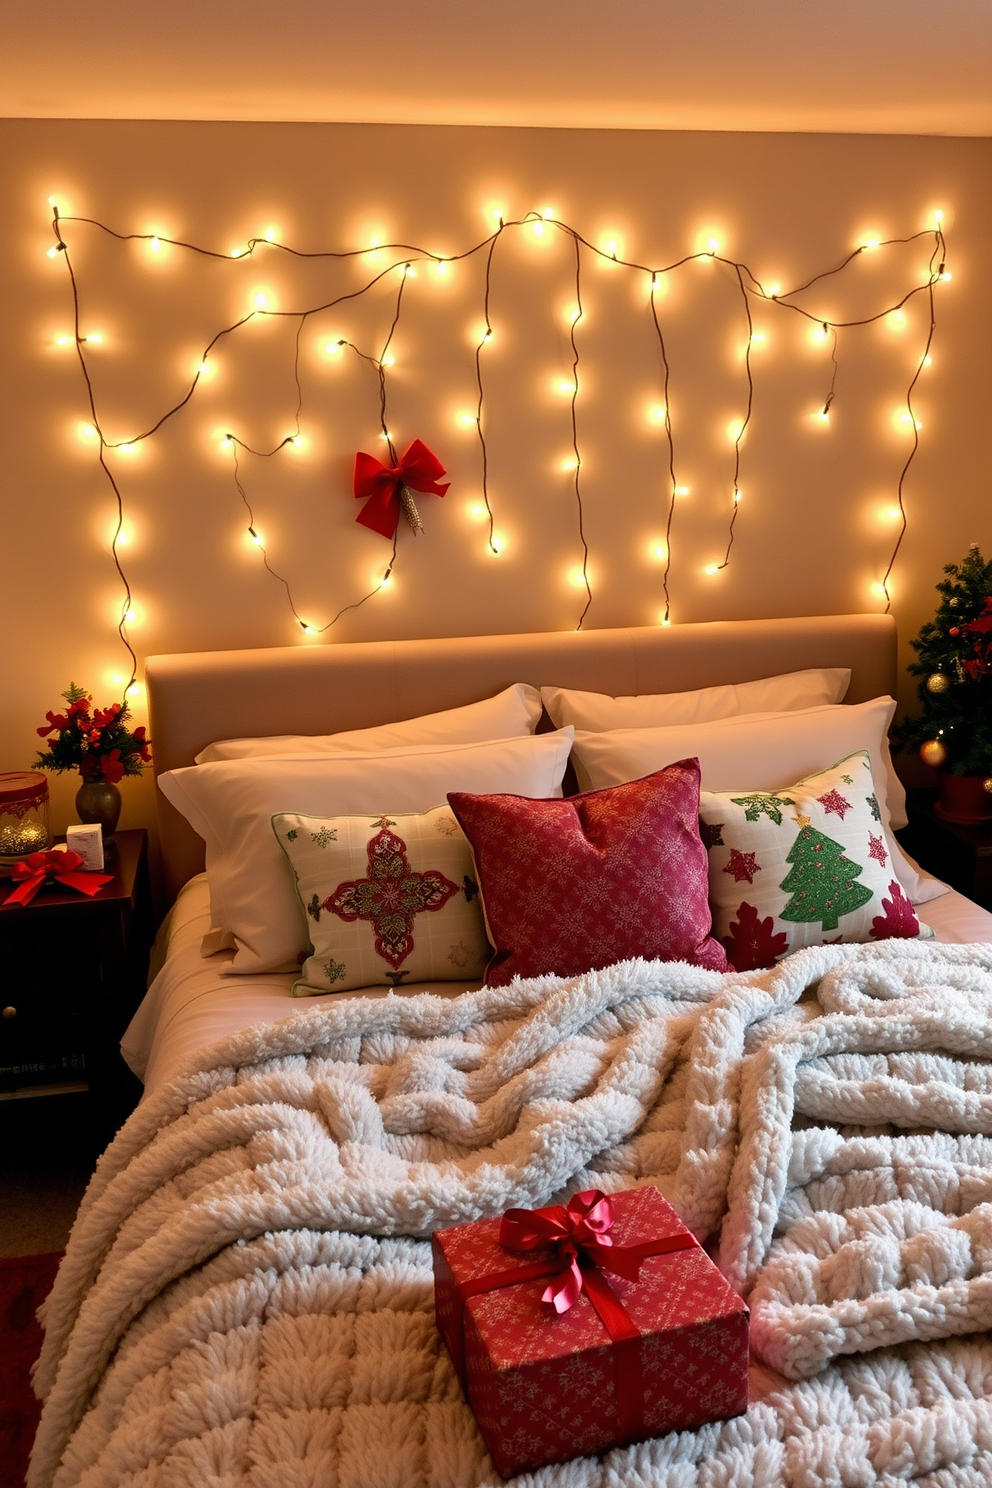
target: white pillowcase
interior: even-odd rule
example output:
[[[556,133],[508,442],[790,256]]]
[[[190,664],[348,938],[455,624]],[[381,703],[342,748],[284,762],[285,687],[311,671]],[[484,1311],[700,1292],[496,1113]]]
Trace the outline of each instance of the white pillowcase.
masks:
[[[722,791],[769,791],[787,787],[859,750],[867,750],[871,759],[890,856],[900,883],[913,904],[926,902],[948,891],[945,885],[918,872],[896,843],[891,832],[906,824],[905,791],[893,768],[886,736],[897,704],[884,696],[858,705],[818,707],[794,712],[755,714],[679,726],[576,733],[573,761],[581,790],[600,789],[643,777],[688,756],[700,759],[702,789]]]
[[[445,803],[447,792],[508,793],[537,798],[561,795],[561,783],[573,738],[572,729],[551,733],[464,745],[428,745],[337,757],[256,758],[214,762],[168,772],[159,777],[159,788],[205,841],[212,924],[201,945],[204,956],[234,946],[237,952],[224,974],[297,970],[309,949],[308,932],[288,864],[273,835],[270,818],[284,811],[319,816],[391,812],[425,812]]]
[[[293,735],[232,739],[211,743],[194,758],[197,764],[256,757],[275,758],[288,756],[329,755],[376,752],[380,750],[431,744],[459,744],[489,741],[533,734],[542,713],[542,701],[538,689],[527,684],[515,684],[493,697],[479,702],[386,725],[328,735]]]
[[[842,702],[852,677],[849,667],[805,670],[744,683],[723,685],[686,692],[614,697],[602,694],[549,687],[541,688],[545,708],[557,727],[569,725],[591,732],[620,729],[664,726],[711,721],[727,717],[766,712],[791,711]]]

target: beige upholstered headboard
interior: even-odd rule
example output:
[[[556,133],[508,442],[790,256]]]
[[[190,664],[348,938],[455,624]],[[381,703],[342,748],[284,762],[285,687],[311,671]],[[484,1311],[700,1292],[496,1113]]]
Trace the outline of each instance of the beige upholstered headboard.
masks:
[[[146,670],[155,774],[192,763],[196,753],[213,740],[287,733],[327,733],[382,724],[480,700],[518,681],[623,695],[676,691],[747,680],[815,666],[849,666],[853,676],[846,701],[857,702],[893,691],[896,673],[896,631],[891,616],[846,615],[783,620],[727,621],[662,628],[655,627],[349,644],[148,657]],[[165,878],[170,897],[203,866],[203,843],[159,792],[158,801]]]

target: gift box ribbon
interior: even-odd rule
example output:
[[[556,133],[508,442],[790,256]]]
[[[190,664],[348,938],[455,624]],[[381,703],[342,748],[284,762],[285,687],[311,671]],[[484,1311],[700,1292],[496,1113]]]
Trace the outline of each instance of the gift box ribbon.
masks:
[[[71,849],[34,852],[13,866],[11,876],[19,884],[6,899],[6,906],[28,905],[46,881],[51,881],[89,896],[95,895],[101,887],[112,881],[112,875],[78,871],[84,860]]]
[[[391,539],[396,532],[401,510],[400,493],[403,487],[443,497],[451,483],[438,484],[438,479],[446,473],[438,458],[417,438],[410,444],[395,467],[386,467],[375,457],[363,452],[356,454],[354,477],[354,494],[357,499],[368,498],[356,521]]]
[[[541,1300],[559,1315],[569,1310],[584,1291],[613,1343],[620,1443],[636,1440],[644,1431],[644,1401],[640,1349],[641,1334],[600,1269],[608,1270],[630,1281],[638,1281],[641,1261],[656,1255],[697,1248],[697,1242],[687,1230],[629,1245],[617,1245],[611,1234],[615,1215],[609,1198],[597,1189],[575,1194],[567,1205],[534,1210],[509,1209],[501,1220],[499,1240],[502,1247],[519,1252],[543,1250],[548,1253],[534,1264],[455,1283],[461,1310],[452,1338],[460,1356],[453,1361],[464,1386],[464,1307],[468,1298],[534,1279],[550,1278]]]

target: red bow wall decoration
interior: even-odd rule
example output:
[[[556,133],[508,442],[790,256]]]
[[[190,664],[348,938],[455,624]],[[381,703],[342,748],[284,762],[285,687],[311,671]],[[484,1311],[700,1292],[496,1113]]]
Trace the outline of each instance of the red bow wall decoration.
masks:
[[[375,457],[363,452],[356,453],[354,480],[354,494],[357,499],[366,499],[366,504],[355,520],[390,540],[395,536],[401,511],[416,535],[423,526],[412,492],[429,493],[443,498],[451,483],[438,484],[438,479],[445,474],[445,468],[433,453],[418,439],[413,441],[395,466],[387,468]]]

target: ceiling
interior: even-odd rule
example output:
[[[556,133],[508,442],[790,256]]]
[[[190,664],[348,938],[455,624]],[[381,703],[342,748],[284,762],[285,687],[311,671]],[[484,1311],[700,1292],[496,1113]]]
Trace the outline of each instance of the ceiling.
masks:
[[[588,127],[992,135],[992,0],[163,0],[0,0],[0,116],[13,117],[340,121]]]

